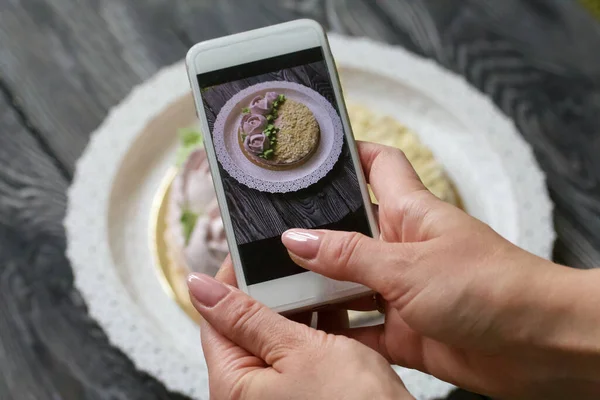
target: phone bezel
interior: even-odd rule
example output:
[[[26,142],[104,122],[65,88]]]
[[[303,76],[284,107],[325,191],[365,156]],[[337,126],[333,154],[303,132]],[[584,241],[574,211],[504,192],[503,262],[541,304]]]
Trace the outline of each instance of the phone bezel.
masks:
[[[379,236],[378,227],[373,214],[368,189],[351,129],[337,73],[326,35],[322,27],[315,21],[303,19],[198,43],[189,50],[186,59],[188,74],[202,131],[209,132],[197,75],[203,73],[316,47],[322,48],[353,162],[356,171],[367,216],[374,238]],[[271,308],[281,313],[314,307],[347,299],[369,293],[370,289],[356,283],[335,281],[309,271],[294,275],[247,286],[245,279],[217,162],[211,135],[204,135],[206,150],[229,247],[239,288]]]

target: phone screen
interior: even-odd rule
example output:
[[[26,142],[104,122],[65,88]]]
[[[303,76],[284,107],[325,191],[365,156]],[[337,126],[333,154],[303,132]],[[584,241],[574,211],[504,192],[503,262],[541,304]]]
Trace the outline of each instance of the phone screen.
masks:
[[[324,229],[354,231],[372,236],[358,180],[341,121],[327,66],[321,46],[305,50],[200,74],[197,77],[226,197],[228,209],[247,284],[251,285],[306,272],[292,261],[281,241],[281,234],[289,228]]]

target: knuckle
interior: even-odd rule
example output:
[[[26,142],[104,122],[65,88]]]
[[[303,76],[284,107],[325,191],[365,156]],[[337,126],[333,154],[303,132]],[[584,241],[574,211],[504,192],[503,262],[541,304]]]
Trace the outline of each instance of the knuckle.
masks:
[[[238,296],[240,297],[236,302],[235,306],[230,308],[230,325],[232,330],[236,335],[247,336],[251,337],[256,335],[256,329],[260,324],[259,320],[261,319],[262,310],[263,306],[259,303],[247,296]]]
[[[388,206],[390,210],[394,216],[402,216],[411,212],[421,209],[423,205],[429,204],[429,199],[431,194],[428,190],[424,189],[423,190],[415,191],[401,197],[397,199]]]
[[[394,220],[398,220],[400,223],[409,207],[409,205],[405,198],[400,198],[402,199],[397,199],[389,204],[385,204],[384,212],[387,214],[389,213],[389,217],[394,218]]]
[[[396,222],[391,229],[395,232],[399,232],[399,235],[393,235],[394,240],[404,241],[411,239],[403,237],[404,232],[418,232],[422,227],[422,223],[436,206],[432,201],[438,200],[426,189],[422,189],[405,195],[382,204],[380,208],[380,214],[387,220]]]
[[[253,341],[259,346],[263,354],[268,354],[270,359],[272,360],[284,357],[291,350],[301,347],[302,339],[297,329],[293,329],[296,325],[282,323],[282,318],[270,310],[260,303],[249,297],[240,293],[230,304],[227,311],[228,327],[234,342],[238,339],[242,338],[246,341]],[[265,332],[268,332],[269,340],[265,340]]]
[[[360,234],[355,232],[345,232],[339,234],[334,243],[332,243],[328,246],[325,246],[330,253],[330,257],[328,257],[332,262],[341,267],[347,266],[357,259],[357,255],[361,249],[364,237]]]
[[[400,158],[405,159],[406,157],[404,151],[399,148],[386,146],[384,151],[389,157]]]
[[[272,330],[274,339],[265,344],[266,348],[265,349],[270,356],[271,361],[281,359],[299,350],[303,351],[303,346],[306,342],[299,334],[298,332],[293,329],[297,325],[286,325],[291,327],[288,329]]]

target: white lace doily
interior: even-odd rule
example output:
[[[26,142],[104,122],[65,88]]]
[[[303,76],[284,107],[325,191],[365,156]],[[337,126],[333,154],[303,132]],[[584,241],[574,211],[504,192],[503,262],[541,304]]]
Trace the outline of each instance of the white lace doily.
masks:
[[[154,269],[149,230],[153,197],[167,169],[172,165],[177,144],[176,129],[193,123],[195,118],[184,64],[180,63],[162,70],[150,80],[136,88],[121,104],[114,108],[94,134],[79,162],[69,194],[69,204],[65,222],[68,244],[67,254],[72,263],[76,285],[86,299],[90,313],[105,329],[112,343],[129,355],[137,367],[160,379],[168,388],[198,399],[209,399],[206,370],[196,326],[164,291]],[[551,205],[546,192],[543,176],[536,164],[530,150],[509,120],[494,107],[490,101],[455,75],[404,50],[365,40],[350,39],[332,35],[330,40],[341,74],[346,96],[363,104],[377,106],[377,110],[394,116],[417,133],[444,166],[460,192],[468,211],[488,223],[501,234],[522,247],[544,257],[549,257],[554,235],[551,223]],[[419,400],[444,396],[453,387],[426,375],[412,370],[398,369],[408,388]]]
[[[338,160],[342,150],[344,135],[341,120],[333,106],[322,95],[310,88],[294,82],[274,81],[256,84],[240,91],[226,102],[218,114],[213,130],[213,135],[215,150],[219,161],[225,170],[237,181],[253,189],[273,193],[284,193],[297,191],[308,187],[316,183],[330,172]],[[260,167],[249,161],[243,153],[238,143],[237,130],[241,116],[241,104],[246,105],[253,96],[266,91],[275,91],[284,95],[288,98],[302,103],[311,110],[320,127],[320,138],[318,147],[309,160],[295,168],[282,171],[273,170]]]

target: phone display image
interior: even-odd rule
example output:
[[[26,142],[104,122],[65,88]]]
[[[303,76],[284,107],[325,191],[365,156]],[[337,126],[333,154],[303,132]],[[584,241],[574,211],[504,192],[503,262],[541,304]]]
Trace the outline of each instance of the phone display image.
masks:
[[[288,81],[269,81],[256,84],[240,91],[230,98],[220,110],[213,125],[212,132],[216,152],[220,163],[230,175],[243,184],[253,189],[275,193],[284,193],[305,188],[323,178],[332,168],[339,158],[344,142],[344,134],[340,118],[336,110],[326,98],[308,86]],[[215,102],[211,97],[213,90],[224,91],[233,89],[221,84],[217,89],[209,88],[204,93],[209,104]],[[305,66],[313,71],[317,66]],[[301,69],[298,73],[307,73]]]
[[[202,74],[197,76],[205,112],[216,156],[231,221],[247,284],[255,284],[304,272],[289,257],[280,239],[281,234],[291,228],[354,230],[371,236],[370,228],[357,175],[341,121],[327,66],[320,47],[309,49]]]

